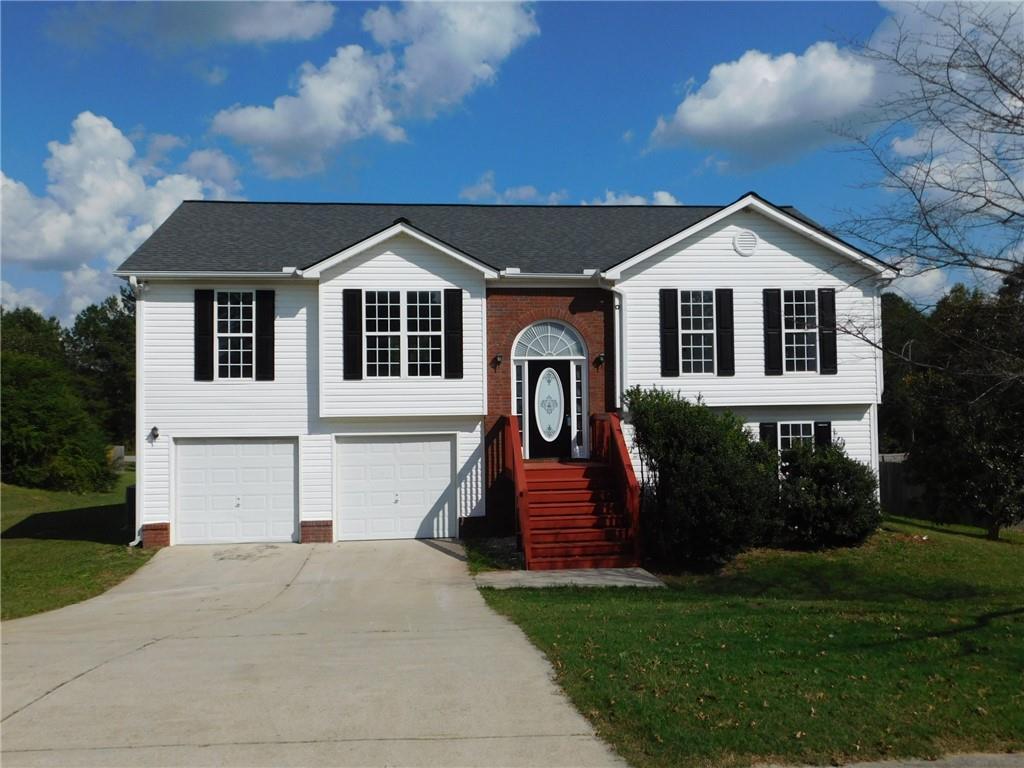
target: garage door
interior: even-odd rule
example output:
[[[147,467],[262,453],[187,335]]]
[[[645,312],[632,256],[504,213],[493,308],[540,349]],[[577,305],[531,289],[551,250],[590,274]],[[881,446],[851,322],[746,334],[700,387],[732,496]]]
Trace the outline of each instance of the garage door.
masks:
[[[296,519],[296,441],[249,439],[230,440],[177,440],[177,513],[173,528],[175,542],[181,544],[291,541],[295,539]]]
[[[454,439],[450,436],[416,436],[399,437],[339,438],[337,455],[338,467],[338,538],[344,540],[439,538],[455,535],[454,495],[452,491],[452,458]]]

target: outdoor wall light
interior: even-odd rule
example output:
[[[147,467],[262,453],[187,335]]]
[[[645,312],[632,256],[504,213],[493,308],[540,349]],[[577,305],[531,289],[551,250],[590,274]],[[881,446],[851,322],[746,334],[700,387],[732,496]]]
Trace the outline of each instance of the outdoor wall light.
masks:
[[[148,436],[151,441],[155,441],[159,436],[159,429],[155,426],[151,428]]]
[[[599,367],[603,365],[605,361],[605,354],[602,352],[595,357],[594,361],[595,367]]]
[[[497,367],[501,365],[503,361],[503,355],[499,354],[494,357],[493,362],[495,367]]]

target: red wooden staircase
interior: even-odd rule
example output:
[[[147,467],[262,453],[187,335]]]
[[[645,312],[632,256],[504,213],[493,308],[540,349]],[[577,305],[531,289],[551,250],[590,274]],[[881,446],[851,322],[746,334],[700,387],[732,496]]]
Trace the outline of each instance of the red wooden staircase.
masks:
[[[515,415],[508,418],[505,437],[506,465],[514,480],[519,535],[526,568],[532,570],[627,567],[639,564],[638,531],[639,491],[616,416],[595,418],[592,441],[595,461],[523,461]]]

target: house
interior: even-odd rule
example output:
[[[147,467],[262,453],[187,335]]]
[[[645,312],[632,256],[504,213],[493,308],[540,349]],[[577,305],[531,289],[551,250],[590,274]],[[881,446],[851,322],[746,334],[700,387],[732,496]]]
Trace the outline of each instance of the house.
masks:
[[[665,387],[736,413],[762,438],[785,448],[795,441],[842,439],[852,457],[877,467],[877,408],[883,387],[880,339],[880,291],[897,271],[838,239],[793,208],[778,207],[751,192],[730,205],[710,207],[503,206],[185,202],[118,269],[137,294],[137,524],[143,545],[451,537],[480,526],[518,524],[530,567],[617,565],[635,560],[635,476],[617,417],[623,391],[634,385]]]

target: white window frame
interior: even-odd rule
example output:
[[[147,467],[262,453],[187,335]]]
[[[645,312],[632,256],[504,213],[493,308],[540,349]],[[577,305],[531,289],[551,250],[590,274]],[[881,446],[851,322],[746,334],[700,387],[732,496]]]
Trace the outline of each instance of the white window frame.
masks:
[[[228,289],[214,288],[214,295],[214,380],[222,382],[248,382],[255,381],[255,358],[256,352],[255,335],[256,313],[255,290],[251,289],[228,288]],[[221,333],[219,329],[219,299],[222,294],[228,295],[228,306],[231,307],[230,298],[231,293],[248,294],[250,298],[252,330],[247,333],[243,332],[235,333]],[[247,376],[230,377],[232,376],[220,376],[221,337],[228,338],[249,338],[251,342],[251,374]],[[223,350],[229,354],[231,350]],[[228,362],[229,370],[232,364]]]
[[[792,443],[789,447],[783,447],[783,436],[782,431],[783,427],[800,427],[802,432],[804,428],[809,428],[809,435],[805,436],[801,434],[794,439],[803,441],[805,438],[809,446],[814,449],[814,421],[794,421],[792,422],[779,422],[776,427],[777,431],[777,444],[780,452],[792,447]],[[794,438],[791,434],[788,438],[791,442]]]
[[[444,379],[445,341],[444,294],[443,288],[366,288],[361,290],[362,300],[362,336],[363,348],[362,361],[363,381],[428,380]],[[367,316],[367,296],[369,292],[380,293],[399,293],[399,331],[383,333],[378,332],[372,333],[366,330]],[[436,332],[408,331],[408,293],[439,293],[441,312],[441,330]],[[409,357],[409,336],[421,336],[423,335],[436,335],[440,337],[440,354],[441,364],[440,373],[436,375],[414,375],[408,373]],[[400,356],[399,375],[369,375],[368,353],[369,349],[367,340],[369,335],[380,336],[399,336],[399,350]]]
[[[718,357],[716,347],[717,331],[717,311],[715,298],[715,288],[680,288],[677,292],[676,306],[678,318],[679,337],[677,347],[679,358],[679,376],[717,376]],[[684,291],[690,294],[697,293],[710,293],[711,318],[712,322],[710,330],[703,329],[698,331],[683,329],[682,302],[682,295]],[[683,367],[684,361],[682,356],[683,342],[683,335],[711,335],[711,353],[712,371],[684,372]],[[701,304],[705,304],[702,299]]]
[[[818,305],[817,289],[795,288],[784,288],[781,292],[781,297],[782,367],[784,375],[817,375],[821,365],[820,342],[820,309]],[[815,326],[813,330],[801,329],[786,329],[786,292],[797,292],[810,293],[814,309]],[[788,370],[787,365],[789,359],[787,353],[787,338],[791,335],[813,333],[815,355],[814,368],[809,370]],[[799,303],[806,304],[806,301],[796,302],[795,300],[788,303],[793,304]]]

